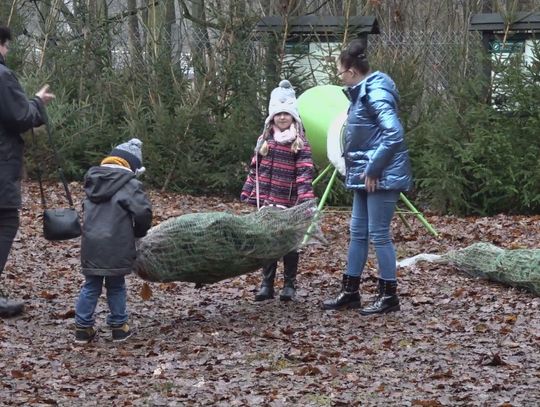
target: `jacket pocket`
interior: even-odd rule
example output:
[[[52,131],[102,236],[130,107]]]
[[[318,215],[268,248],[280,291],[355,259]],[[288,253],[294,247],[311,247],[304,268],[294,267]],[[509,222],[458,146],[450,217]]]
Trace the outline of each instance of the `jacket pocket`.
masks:
[[[362,152],[351,152],[347,154],[346,158],[349,168],[354,169],[354,172],[362,173],[366,169],[369,162],[369,157],[366,153]]]
[[[0,161],[6,161],[16,159],[17,161],[22,160],[23,148],[24,144],[20,136],[8,136],[3,133],[0,137]]]
[[[21,203],[21,183],[22,167],[20,163],[15,161],[7,162],[9,161],[0,161],[0,208],[7,208],[20,207]]]

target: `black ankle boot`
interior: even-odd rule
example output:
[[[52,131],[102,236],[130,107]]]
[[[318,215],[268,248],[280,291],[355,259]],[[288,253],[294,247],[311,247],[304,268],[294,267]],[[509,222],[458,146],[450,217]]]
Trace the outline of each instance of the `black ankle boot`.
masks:
[[[299,254],[297,251],[293,251],[284,256],[283,260],[284,266],[284,286],[280,294],[280,301],[290,301],[293,299],[296,292],[296,279],[298,267],[299,258]]]
[[[262,272],[263,278],[259,292],[255,296],[255,301],[262,301],[274,298],[274,282],[277,266],[277,262],[276,262],[264,268]]]
[[[359,290],[360,277],[350,276],[344,273],[343,277],[341,290],[337,297],[333,299],[324,301],[322,307],[326,310],[338,309],[347,308],[358,308],[361,306]]]
[[[382,314],[400,310],[399,299],[396,293],[397,289],[397,282],[394,280],[387,280],[379,279],[379,293],[373,304],[361,310],[359,314],[364,315]]]

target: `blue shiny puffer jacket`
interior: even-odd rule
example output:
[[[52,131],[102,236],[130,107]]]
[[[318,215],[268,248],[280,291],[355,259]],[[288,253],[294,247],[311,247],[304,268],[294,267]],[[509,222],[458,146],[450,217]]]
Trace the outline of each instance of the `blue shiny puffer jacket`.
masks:
[[[352,189],[365,189],[363,174],[379,179],[378,189],[404,191],[411,189],[412,185],[412,176],[408,151],[404,138],[404,131],[398,116],[398,109],[399,95],[393,80],[387,75],[378,71],[372,73],[359,84],[345,91],[351,102],[349,109],[345,135],[344,154],[346,166],[346,187]]]

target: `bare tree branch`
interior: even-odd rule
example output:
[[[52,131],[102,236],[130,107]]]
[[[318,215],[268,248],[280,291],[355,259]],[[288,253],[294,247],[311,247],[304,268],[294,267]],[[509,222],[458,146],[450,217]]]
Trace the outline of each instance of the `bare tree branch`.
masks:
[[[179,0],[179,2],[182,8],[182,15],[187,19],[201,26],[209,28],[220,29],[220,26],[211,22],[200,19],[192,15],[185,1],[183,0]]]

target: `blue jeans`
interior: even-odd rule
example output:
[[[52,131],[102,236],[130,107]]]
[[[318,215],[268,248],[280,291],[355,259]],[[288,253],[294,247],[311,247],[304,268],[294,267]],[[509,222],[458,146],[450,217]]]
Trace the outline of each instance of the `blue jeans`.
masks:
[[[85,276],[85,281],[81,289],[79,297],[76,306],[76,310],[75,321],[77,326],[84,327],[93,327],[95,320],[95,311],[97,303],[102,291],[103,282],[105,281],[107,300],[110,313],[107,318],[107,324],[111,326],[120,325],[124,324],[128,318],[126,306],[126,300],[127,296],[125,280],[125,276]]]
[[[374,245],[378,262],[380,278],[386,280],[396,280],[396,256],[390,233],[390,226],[400,192],[380,190],[371,193],[361,190],[355,190],[354,194],[352,214],[350,225],[350,242],[348,254],[348,262],[346,274],[351,276],[360,277],[364,269],[368,255],[368,237]]]

